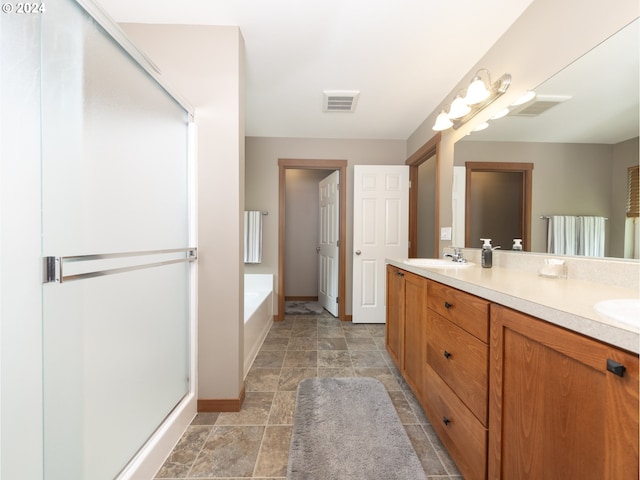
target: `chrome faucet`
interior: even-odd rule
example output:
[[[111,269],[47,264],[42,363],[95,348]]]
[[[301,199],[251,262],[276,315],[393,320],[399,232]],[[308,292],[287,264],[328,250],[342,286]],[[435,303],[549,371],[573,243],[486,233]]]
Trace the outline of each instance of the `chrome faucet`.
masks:
[[[442,256],[445,258],[449,257],[451,258],[453,262],[464,263],[468,262],[467,261],[467,260],[463,258],[463,255],[460,248],[455,248],[453,253],[454,254],[446,253]]]

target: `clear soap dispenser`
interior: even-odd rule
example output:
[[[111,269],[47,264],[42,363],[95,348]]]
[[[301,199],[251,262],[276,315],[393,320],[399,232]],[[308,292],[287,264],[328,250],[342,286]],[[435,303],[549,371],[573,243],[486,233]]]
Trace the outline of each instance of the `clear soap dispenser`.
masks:
[[[481,254],[481,266],[484,268],[492,268],[492,252],[491,239],[487,238],[482,238],[480,239],[483,243]]]

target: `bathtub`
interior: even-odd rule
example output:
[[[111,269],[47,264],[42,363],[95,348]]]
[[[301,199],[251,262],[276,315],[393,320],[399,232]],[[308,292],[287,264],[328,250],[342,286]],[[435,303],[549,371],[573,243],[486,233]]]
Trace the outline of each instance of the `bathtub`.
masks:
[[[244,274],[244,374],[245,378],[273,322],[273,275],[269,274]]]

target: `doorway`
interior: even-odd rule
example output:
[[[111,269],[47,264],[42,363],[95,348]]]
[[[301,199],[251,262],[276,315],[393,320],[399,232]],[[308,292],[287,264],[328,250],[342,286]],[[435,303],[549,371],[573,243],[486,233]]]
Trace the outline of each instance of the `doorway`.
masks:
[[[439,180],[439,149],[441,133],[435,135],[410,157],[406,160],[405,164],[410,166],[409,221],[409,257],[414,258],[421,257],[439,257],[439,199],[440,195]]]
[[[345,320],[345,308],[344,301],[346,288],[345,283],[345,262],[346,254],[344,246],[346,246],[346,176],[347,160],[329,160],[279,159],[278,163],[279,169],[279,223],[278,246],[278,291],[277,295],[278,309],[276,320],[284,320],[286,283],[286,253],[287,245],[293,245],[291,240],[287,241],[286,209],[287,175],[288,170],[321,170],[327,175],[334,171],[339,171],[340,182],[338,186],[339,206],[339,226],[338,243],[340,247],[338,255],[338,319]]]
[[[465,246],[470,247],[481,247],[480,238],[491,238],[494,246],[500,246],[504,249],[510,249],[515,238],[522,238],[523,250],[530,250],[531,213],[532,163],[466,162]]]

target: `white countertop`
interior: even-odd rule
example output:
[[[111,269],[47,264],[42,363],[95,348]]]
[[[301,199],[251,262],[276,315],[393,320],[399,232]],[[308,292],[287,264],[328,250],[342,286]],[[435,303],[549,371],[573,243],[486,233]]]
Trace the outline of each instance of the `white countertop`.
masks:
[[[404,259],[386,259],[387,263],[419,275],[464,291],[490,301],[534,316],[554,324],[635,353],[640,353],[640,329],[602,316],[593,309],[595,304],[603,300],[636,298],[640,297],[640,292],[636,289],[613,286],[580,280],[541,277],[534,273],[508,268],[482,268],[479,264],[455,268],[424,268],[404,263]]]

